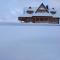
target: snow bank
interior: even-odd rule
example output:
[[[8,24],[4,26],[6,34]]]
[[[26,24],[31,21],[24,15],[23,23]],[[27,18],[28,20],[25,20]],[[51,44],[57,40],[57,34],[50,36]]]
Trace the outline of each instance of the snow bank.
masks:
[[[6,25],[4,26],[5,25],[0,25],[0,60],[56,60],[54,59],[59,60],[60,60],[60,26],[21,26],[19,25],[20,26],[15,25],[13,26],[9,25],[11,26]]]

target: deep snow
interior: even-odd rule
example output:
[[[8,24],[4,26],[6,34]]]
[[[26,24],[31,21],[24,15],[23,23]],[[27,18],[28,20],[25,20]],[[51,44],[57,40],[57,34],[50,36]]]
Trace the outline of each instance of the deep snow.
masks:
[[[5,25],[0,25],[0,60],[60,60],[60,26],[27,26],[13,25],[14,26],[10,25],[7,25],[3,26]]]

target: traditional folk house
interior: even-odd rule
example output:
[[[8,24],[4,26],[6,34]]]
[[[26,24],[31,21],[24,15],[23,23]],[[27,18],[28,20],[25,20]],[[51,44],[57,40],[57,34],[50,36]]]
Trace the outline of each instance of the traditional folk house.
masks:
[[[50,9],[49,8],[47,4],[46,7],[43,3],[37,8],[29,7],[25,9],[24,15],[23,15],[19,17],[18,18],[19,21],[27,23],[29,22],[36,23],[46,23],[59,24],[59,19],[60,19],[56,14],[56,10],[54,8]]]

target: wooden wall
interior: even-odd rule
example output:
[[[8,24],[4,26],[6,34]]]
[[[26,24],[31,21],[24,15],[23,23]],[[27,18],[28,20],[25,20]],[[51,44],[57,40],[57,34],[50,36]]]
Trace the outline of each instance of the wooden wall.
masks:
[[[27,23],[27,22],[40,23],[48,23],[59,24],[59,19],[58,18],[54,18],[51,16],[46,17],[48,16],[34,16],[32,17],[22,17],[18,19],[22,19],[20,20],[23,21]]]

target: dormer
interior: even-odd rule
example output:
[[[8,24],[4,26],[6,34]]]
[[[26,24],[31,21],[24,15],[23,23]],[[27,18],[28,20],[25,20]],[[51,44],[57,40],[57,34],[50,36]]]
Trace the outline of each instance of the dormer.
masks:
[[[26,13],[31,14],[35,13],[34,12],[32,9],[31,5],[29,8],[28,6],[28,11],[27,9]]]
[[[56,12],[54,8],[51,8],[53,9],[49,12],[52,14],[56,14]]]

